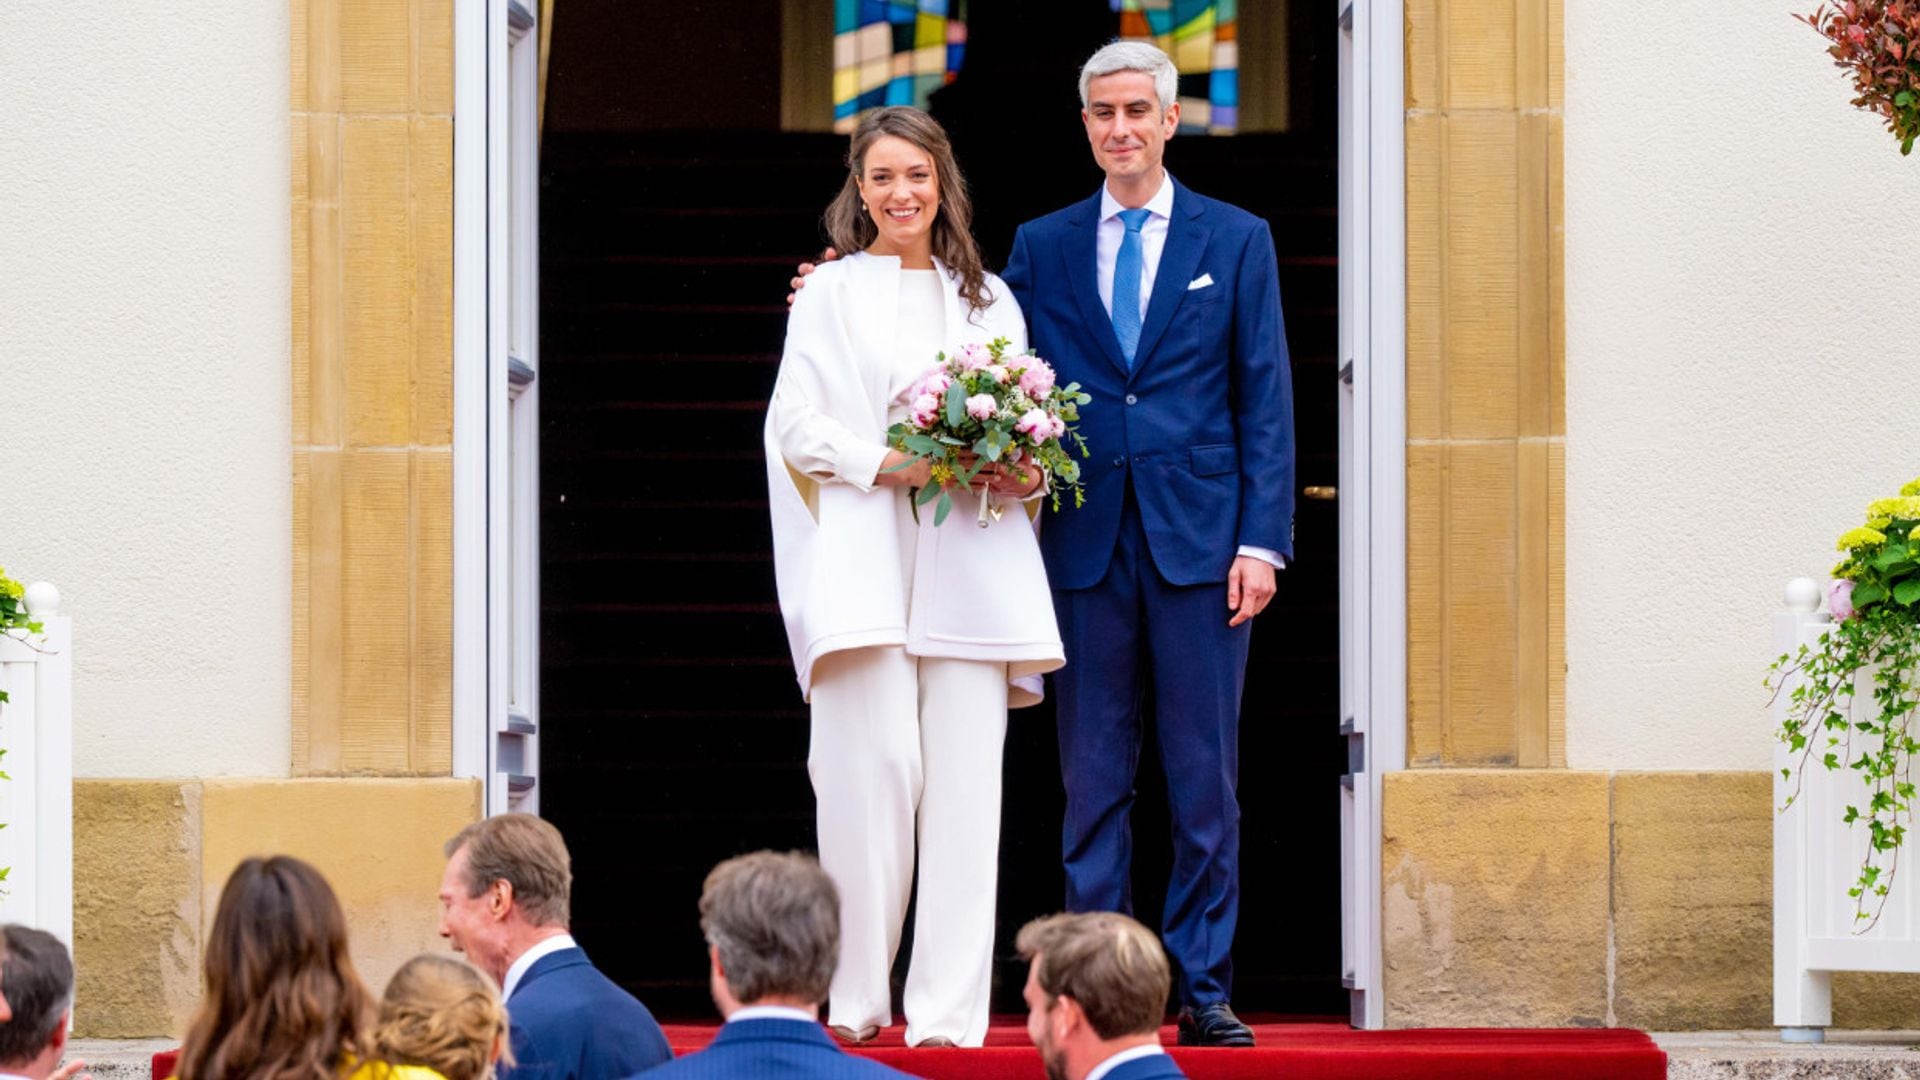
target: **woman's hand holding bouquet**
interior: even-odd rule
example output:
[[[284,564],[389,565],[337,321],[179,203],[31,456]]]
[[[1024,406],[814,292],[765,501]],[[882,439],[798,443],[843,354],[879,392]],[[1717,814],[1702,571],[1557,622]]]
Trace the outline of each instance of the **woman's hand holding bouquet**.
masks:
[[[950,356],[943,353],[917,386],[908,419],[889,428],[889,445],[909,457],[888,471],[912,469],[925,461],[929,480],[913,494],[914,510],[936,500],[935,525],[942,524],[953,506],[948,485],[974,486],[985,474],[998,478],[981,489],[979,522],[982,527],[999,514],[991,499],[994,486],[1030,491],[1041,478],[1048,482],[1055,509],[1060,507],[1063,490],[1071,490],[1076,508],[1084,503],[1079,466],[1067,443],[1087,457],[1086,444],[1073,428],[1079,406],[1092,400],[1074,384],[1057,386],[1052,368],[1033,354],[1008,355],[1009,342],[1003,338],[986,345],[967,344]]]

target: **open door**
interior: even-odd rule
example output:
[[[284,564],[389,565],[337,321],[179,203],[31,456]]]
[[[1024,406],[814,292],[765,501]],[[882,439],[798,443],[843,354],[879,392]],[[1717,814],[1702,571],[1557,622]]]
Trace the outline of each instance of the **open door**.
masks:
[[[1348,744],[1348,767],[1340,782],[1343,978],[1350,994],[1350,1021],[1358,1028],[1384,1026],[1381,950],[1381,774],[1404,764],[1405,701],[1404,130],[1401,63],[1403,6],[1400,0],[1339,0],[1339,84],[1339,522],[1341,545],[1341,732]]]
[[[538,500],[538,143],[539,33],[535,9],[517,0],[462,0],[456,10],[455,221],[455,635],[454,754],[456,774],[482,778],[486,813],[539,811]]]

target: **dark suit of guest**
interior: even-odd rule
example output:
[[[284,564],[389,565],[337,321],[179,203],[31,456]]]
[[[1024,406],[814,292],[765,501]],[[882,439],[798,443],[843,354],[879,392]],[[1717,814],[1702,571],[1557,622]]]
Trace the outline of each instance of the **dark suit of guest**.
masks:
[[[511,1043],[516,1065],[500,1069],[501,1080],[602,1080],[634,1074],[672,1059],[672,1052],[654,1017],[638,1000],[600,973],[578,947],[561,949],[537,960],[520,980],[506,1004],[511,1022]]]
[[[1082,461],[1086,505],[1046,515],[1040,535],[1068,664],[1055,678],[1066,807],[1063,848],[1069,910],[1130,910],[1130,818],[1144,714],[1152,716],[1167,779],[1176,853],[1162,927],[1184,1005],[1199,1007],[1228,1000],[1239,893],[1238,723],[1251,623],[1230,629],[1225,587],[1236,554],[1282,564],[1291,557],[1294,471],[1291,380],[1271,233],[1264,221],[1233,206],[1197,195],[1166,177],[1173,193],[1149,293],[1131,358],[1121,344],[1102,282],[1122,277],[1096,254],[1103,218],[1139,231],[1142,211],[1120,213],[1102,190],[1086,201],[1021,226],[1004,277],[1027,315],[1033,350],[1093,397],[1079,423],[1093,456]]]
[[[749,1078],[793,1078],[797,1080],[900,1080],[908,1075],[886,1066],[842,1052],[824,1028],[816,1022],[785,1019],[756,1019],[725,1023],[709,1047],[646,1072],[646,1080],[745,1080]]]
[[[1104,1076],[1103,1080],[1186,1080],[1186,1075],[1178,1066],[1171,1057],[1165,1054],[1157,1054],[1123,1063],[1115,1067]]]

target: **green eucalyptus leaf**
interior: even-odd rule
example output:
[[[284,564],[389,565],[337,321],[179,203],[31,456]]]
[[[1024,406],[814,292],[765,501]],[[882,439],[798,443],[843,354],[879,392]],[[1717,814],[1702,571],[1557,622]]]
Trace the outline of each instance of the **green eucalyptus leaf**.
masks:
[[[941,493],[941,488],[930,483],[916,490],[914,501],[915,506],[923,506],[937,498]]]
[[[950,496],[946,492],[942,491],[939,497],[939,501],[936,507],[934,522],[936,526],[942,525],[952,508],[953,502]]]
[[[965,399],[966,391],[960,383],[956,382],[948,388],[945,401],[945,414],[949,427],[958,428],[966,419]]]

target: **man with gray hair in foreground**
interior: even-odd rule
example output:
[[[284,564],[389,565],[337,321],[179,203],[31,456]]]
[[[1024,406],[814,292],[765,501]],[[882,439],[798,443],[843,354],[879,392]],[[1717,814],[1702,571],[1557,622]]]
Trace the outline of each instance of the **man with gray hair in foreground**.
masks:
[[[1135,920],[1116,912],[1053,915],[1028,923],[1017,936],[1018,951],[1031,963],[1024,994],[1029,1009],[1028,1034],[1040,1052],[1049,1080],[1169,1080],[1186,1076],[1160,1046],[1159,1033],[1171,986],[1168,958],[1155,935]]]
[[[819,1003],[827,997],[839,954],[839,901],[835,886],[812,856],[760,851],[721,862],[707,877],[700,902],[701,926],[709,946],[711,994],[726,1021],[709,1048],[646,1072],[646,1080],[701,1080],[756,1076],[808,1078],[812,1080],[897,1080],[907,1074],[843,1052],[819,1022]]]
[[[74,969],[66,947],[50,933],[17,925],[4,926],[4,973],[0,975],[0,990],[11,1009],[11,1018],[0,1025],[0,1078],[24,1078],[28,1080],[65,1080],[85,1067],[79,1061],[59,1069],[59,1062],[67,1044],[74,990]]]

